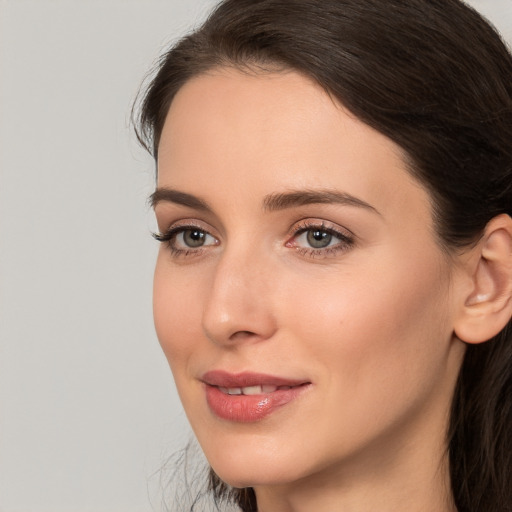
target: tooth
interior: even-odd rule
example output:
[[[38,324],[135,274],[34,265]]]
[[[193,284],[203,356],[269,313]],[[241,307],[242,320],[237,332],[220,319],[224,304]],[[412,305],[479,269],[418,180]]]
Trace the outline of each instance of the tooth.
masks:
[[[264,393],[271,393],[277,390],[277,387],[272,385],[264,385],[262,386],[261,386],[263,394]]]
[[[286,390],[291,389],[291,386],[281,386],[277,389],[282,390]]]
[[[242,394],[242,389],[240,388],[228,388],[228,394],[233,395],[238,395]]]
[[[222,387],[217,388],[222,392],[226,394],[228,394],[228,388]]]
[[[241,388],[244,395],[254,395],[261,394],[262,392],[262,386],[258,385],[254,385],[256,386],[250,386]]]

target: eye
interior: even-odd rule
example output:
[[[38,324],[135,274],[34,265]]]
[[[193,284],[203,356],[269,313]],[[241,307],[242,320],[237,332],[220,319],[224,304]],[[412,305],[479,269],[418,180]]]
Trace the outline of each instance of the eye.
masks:
[[[191,229],[185,229],[176,233],[174,240],[175,245],[179,245],[184,248],[196,248],[201,247],[205,245],[212,245],[215,241],[215,239],[205,231],[195,228]]]
[[[318,249],[324,248],[330,246],[334,239],[335,243],[337,241],[331,232],[327,232],[326,230],[318,229],[312,229],[302,233],[296,240],[302,242],[302,243],[306,242],[309,246],[313,248]]]
[[[197,255],[204,249],[209,246],[219,245],[219,241],[212,235],[202,228],[195,226],[185,225],[171,227],[166,233],[154,233],[153,237],[160,242],[166,242],[173,255],[178,256],[186,256],[194,254]]]
[[[316,257],[324,257],[334,255],[341,251],[346,251],[354,245],[354,236],[347,230],[343,230],[332,225],[328,225],[324,222],[318,222],[309,220],[301,222],[298,226],[295,226],[293,236],[286,244],[286,246],[297,249],[302,255]]]

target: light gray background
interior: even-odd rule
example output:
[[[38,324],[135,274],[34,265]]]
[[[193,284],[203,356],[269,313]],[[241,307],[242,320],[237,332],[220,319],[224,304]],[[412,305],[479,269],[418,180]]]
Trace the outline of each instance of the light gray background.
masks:
[[[158,501],[158,468],[188,439],[188,429],[167,366],[156,340],[151,319],[151,283],[156,244],[149,235],[153,222],[145,201],[153,186],[153,162],[137,145],[128,125],[130,107],[142,78],[165,45],[202,19],[215,0],[0,0],[0,512],[142,512],[160,508]],[[493,20],[508,40],[512,40],[512,0],[472,0],[472,4]]]

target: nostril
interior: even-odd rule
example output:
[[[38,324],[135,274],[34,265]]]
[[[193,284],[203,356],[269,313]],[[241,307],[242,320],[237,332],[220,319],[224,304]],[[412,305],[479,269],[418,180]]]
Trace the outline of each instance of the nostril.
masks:
[[[257,336],[255,332],[245,330],[241,330],[236,332],[231,335],[230,339],[233,341],[239,341],[250,337]]]

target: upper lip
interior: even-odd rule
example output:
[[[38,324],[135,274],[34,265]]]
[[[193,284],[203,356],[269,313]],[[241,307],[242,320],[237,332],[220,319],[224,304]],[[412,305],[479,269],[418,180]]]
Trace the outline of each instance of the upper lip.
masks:
[[[236,373],[231,373],[221,370],[213,370],[205,373],[201,378],[204,383],[213,386],[229,388],[240,388],[261,385],[278,386],[297,386],[308,383],[310,381],[275,376],[266,374],[249,372]]]

